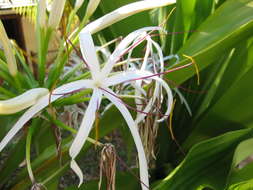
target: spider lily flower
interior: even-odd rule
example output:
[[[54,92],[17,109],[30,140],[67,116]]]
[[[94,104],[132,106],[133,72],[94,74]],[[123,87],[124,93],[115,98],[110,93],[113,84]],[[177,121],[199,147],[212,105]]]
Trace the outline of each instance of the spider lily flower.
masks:
[[[134,43],[136,43],[142,39],[144,35],[147,42],[147,44],[144,58],[140,68],[141,71],[150,71],[153,73],[164,72],[164,59],[161,47],[160,48],[159,44],[152,40],[150,35],[145,32],[143,32],[136,38]],[[135,99],[137,110],[142,110],[143,113],[138,112],[135,121],[137,125],[142,121],[143,121],[146,115],[145,113],[149,113],[151,110],[156,101],[160,97],[162,93],[160,84],[156,81],[155,86],[155,87],[152,98],[149,101],[145,108],[143,109],[142,101],[138,98]],[[142,89],[142,85],[143,81],[135,81],[135,96],[139,97],[142,93],[145,97],[146,95],[145,91],[146,90]],[[154,58],[153,45],[156,50],[159,58],[159,60],[158,61],[154,60],[153,56]],[[169,104],[172,105],[172,94],[168,94],[171,96],[169,97],[168,98]],[[128,60],[130,60],[132,52],[131,50],[128,55]],[[158,120],[158,122],[160,122],[167,117],[165,115],[163,118]],[[149,59],[151,55],[151,62]],[[151,81],[147,81],[143,80],[146,82],[150,82]],[[162,28],[159,29],[162,30]]]
[[[14,76],[16,75],[18,71],[17,70],[17,66],[14,54],[13,55],[12,47],[11,43],[8,37],[3,24],[1,20],[0,21],[0,42],[3,48],[6,58],[8,66],[9,71],[12,76]]]
[[[66,0],[54,0],[53,2],[51,11],[49,17],[48,23],[48,27],[53,28],[53,29],[57,28],[59,24],[62,17],[63,12]]]
[[[80,181],[79,185],[81,185],[83,181],[83,175],[81,170],[75,160],[82,148],[92,128],[96,115],[97,110],[98,110],[103,96],[107,98],[120,111],[128,126],[135,142],[138,154],[140,173],[140,179],[142,183],[142,189],[145,190],[149,189],[149,183],[147,162],[139,133],[134,120],[126,106],[111,89],[111,87],[122,83],[129,83],[132,81],[146,79],[150,78],[158,82],[165,90],[169,97],[171,97],[171,92],[166,82],[149,71],[136,70],[120,72],[111,76],[111,72],[113,67],[124,53],[128,50],[131,43],[139,34],[145,31],[157,30],[160,27],[147,27],[131,33],[122,40],[115,50],[110,56],[108,60],[101,70],[93,41],[90,33],[84,30],[80,33],[80,45],[82,54],[90,70],[91,75],[91,79],[80,80],[63,85],[57,88],[53,91],[52,95],[48,94],[43,97],[34,105],[26,111],[0,143],[0,152],[14,136],[23,126],[28,121],[37,113],[47,106],[48,104],[69,93],[77,91],[80,89],[88,88],[93,90],[90,100],[77,134],[70,148],[69,152],[71,159],[71,167],[79,177]],[[171,106],[168,102],[168,109],[170,112]]]

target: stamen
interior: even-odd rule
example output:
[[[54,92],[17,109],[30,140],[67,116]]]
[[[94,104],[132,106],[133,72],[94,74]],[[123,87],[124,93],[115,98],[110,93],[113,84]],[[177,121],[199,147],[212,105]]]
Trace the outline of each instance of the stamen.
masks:
[[[118,60],[116,60],[116,62],[120,59],[132,49],[136,47],[140,44],[149,36],[150,36],[151,33],[155,31],[156,30],[151,30],[151,31],[147,33],[144,37],[140,38],[140,39],[130,46],[119,56]]]
[[[75,51],[77,55],[83,62],[88,69],[90,69],[88,64],[87,63],[84,59],[80,52],[74,45],[69,38],[68,40],[67,38],[67,42],[69,42]]]
[[[166,71],[158,73],[155,73],[155,74],[143,77],[141,77],[137,78],[124,81],[125,82],[129,82],[133,81],[146,79],[151,78],[153,77],[162,75],[167,74],[171,72],[173,72],[187,67],[192,65],[194,63],[189,63],[178,67],[176,67],[172,69],[170,69]]]
[[[174,107],[175,107],[176,99],[173,103],[173,104],[169,120],[169,131],[171,135],[172,140],[175,142],[181,153],[185,156],[186,155],[184,151],[180,145],[175,137],[172,126],[172,122]]]
[[[68,92],[64,93],[52,93],[52,95],[67,95],[79,92],[86,89],[87,88],[82,88]]]
[[[190,59],[194,66],[196,71],[197,79],[197,84],[200,85],[200,80],[199,69],[197,64],[193,58],[193,57],[185,55],[184,53],[183,56],[189,59]]]
[[[208,92],[208,91],[203,90],[199,90],[198,92],[198,90],[194,90],[187,88],[186,88],[182,86],[177,84],[175,81],[167,79],[168,78],[164,78],[164,80],[165,80],[176,88],[178,88],[190,93],[199,94],[204,94]]]
[[[120,102],[126,106],[128,108],[137,112],[148,115],[158,115],[158,114],[154,113],[146,112],[139,110],[125,103],[121,98],[117,96],[105,89],[100,87],[99,89],[103,90],[113,96],[120,100]],[[159,117],[160,116],[167,117],[170,115],[163,114],[159,114]]]

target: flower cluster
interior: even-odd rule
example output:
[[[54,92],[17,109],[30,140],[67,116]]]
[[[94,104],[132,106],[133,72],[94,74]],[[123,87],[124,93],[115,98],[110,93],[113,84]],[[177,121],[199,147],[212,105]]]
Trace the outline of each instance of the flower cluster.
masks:
[[[16,123],[3,139],[0,143],[0,152],[27,122],[51,103],[68,94],[76,92],[83,89],[91,89],[92,93],[78,131],[70,147],[69,152],[71,159],[70,165],[73,170],[78,176],[80,180],[79,187],[83,182],[83,173],[76,162],[76,158],[88,137],[96,118],[96,114],[100,106],[103,97],[108,99],[121,113],[127,124],[134,140],[138,154],[140,174],[140,178],[142,189],[149,189],[149,179],[147,161],[137,125],[145,119],[146,113],[151,112],[152,108],[157,100],[161,101],[161,97],[163,93],[163,89],[167,98],[167,110],[158,121],[161,121],[169,115],[172,107],[173,98],[169,85],[161,78],[164,73],[164,59],[161,48],[156,42],[152,40],[150,33],[159,30],[163,30],[159,27],[148,27],[142,28],[131,33],[123,39],[109,56],[105,64],[102,67],[97,56],[95,46],[91,34],[97,31],[128,16],[141,11],[169,4],[176,1],[164,0],[160,0],[156,2],[149,0],[134,3],[121,8],[107,15],[88,25],[80,32],[79,37],[80,47],[82,55],[91,75],[91,79],[83,79],[68,83],[58,87],[49,93],[47,89],[33,89],[18,97],[11,99],[6,102],[0,102],[3,106],[9,103],[14,108],[17,102],[22,103],[23,99],[28,102],[17,110],[10,112],[13,113],[21,110],[30,107],[19,119]],[[133,86],[135,96],[141,97],[145,98],[146,94],[144,86],[152,81],[155,81],[155,87],[151,98],[145,107],[138,104],[142,103],[136,98],[136,109],[138,113],[136,118],[133,118],[128,109],[130,107],[122,101],[117,93],[113,91],[113,87],[121,84]],[[143,60],[140,66],[133,66],[130,60],[132,50],[146,39],[147,45],[145,55]],[[113,68],[125,55],[128,55],[127,64],[128,66],[126,70],[114,73]],[[152,61],[153,51],[153,47],[158,54],[158,61],[150,62],[150,54]],[[59,22],[49,17],[49,23],[53,23],[52,25],[57,26]],[[31,93],[34,101],[29,103],[27,95]],[[59,13],[62,14],[62,7]]]

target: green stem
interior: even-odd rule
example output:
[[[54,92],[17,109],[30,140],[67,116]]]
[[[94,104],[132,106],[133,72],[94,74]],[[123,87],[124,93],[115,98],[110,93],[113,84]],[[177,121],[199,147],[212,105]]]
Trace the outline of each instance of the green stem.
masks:
[[[47,112],[45,112],[45,116],[53,123],[59,127],[68,131],[74,134],[78,133],[76,132],[78,131],[74,129],[65,124],[59,120],[55,119]],[[103,146],[103,144],[91,138],[87,137],[87,141],[88,141],[93,144],[100,145],[98,146]]]
[[[33,126],[31,126],[30,128],[29,126],[28,133],[26,139],[26,163],[27,169],[30,179],[33,184],[35,183],[35,179],[33,173],[31,165],[30,152],[31,154],[31,143],[33,131],[34,131]]]
[[[61,43],[61,47],[59,49],[56,61],[55,62],[54,66],[50,71],[47,83],[46,82],[46,87],[50,89],[51,89],[59,78],[61,73],[68,58],[69,53],[73,50],[73,46],[69,46],[66,54],[64,51],[66,48],[66,44],[63,40],[63,43]],[[73,45],[76,45],[78,42],[78,35],[79,33],[83,28],[87,22],[88,20],[88,18],[84,18],[80,24],[79,28],[70,35],[70,40],[72,41]],[[70,27],[69,23],[68,24],[67,30],[69,30],[68,26],[69,27]],[[71,17],[69,22],[74,18],[75,17],[72,18]]]
[[[39,31],[39,42],[38,59],[38,68],[39,82],[42,87],[44,84],[44,82],[46,70],[47,52],[48,52],[49,44],[51,36],[52,36],[53,30],[49,28],[44,31],[46,29],[40,28]]]
[[[13,93],[9,91],[2,87],[0,87],[0,92],[5,95],[9,97],[14,97],[17,96]]]

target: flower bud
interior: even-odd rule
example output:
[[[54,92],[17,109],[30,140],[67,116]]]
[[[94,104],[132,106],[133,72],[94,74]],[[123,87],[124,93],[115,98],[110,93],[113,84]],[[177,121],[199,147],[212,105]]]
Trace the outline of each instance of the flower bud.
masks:
[[[81,7],[84,1],[85,0],[76,0],[75,4],[74,9],[77,10]]]
[[[89,0],[88,6],[87,6],[85,18],[88,18],[93,15],[93,14],[97,8],[101,0]]]
[[[59,24],[62,17],[63,12],[66,0],[54,0],[53,2],[51,11],[49,17],[48,23],[48,27],[55,29],[57,28]]]
[[[38,18],[39,26],[41,27],[45,27],[46,25],[46,0],[39,0],[38,3]]]
[[[11,43],[7,35],[3,24],[1,20],[0,21],[0,42],[3,47],[3,48],[5,55],[8,66],[9,71],[12,76],[15,76],[17,73],[17,66],[14,54],[13,55],[12,47]]]
[[[40,98],[45,95],[49,93],[48,89],[44,88],[34,88],[36,89],[32,89],[16,97],[6,100],[0,101],[0,115],[3,114],[11,114],[16,113],[25,109],[35,104],[38,100]]]

